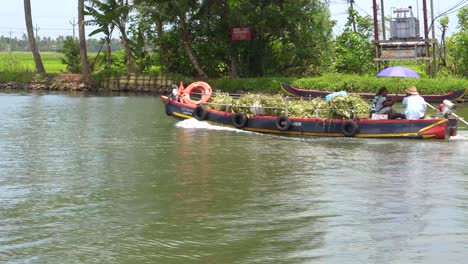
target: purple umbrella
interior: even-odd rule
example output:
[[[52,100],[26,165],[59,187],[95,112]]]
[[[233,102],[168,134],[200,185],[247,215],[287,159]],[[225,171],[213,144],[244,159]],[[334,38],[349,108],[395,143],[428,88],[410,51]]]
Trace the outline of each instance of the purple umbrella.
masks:
[[[401,66],[395,66],[393,67],[389,67],[381,71],[377,76],[380,77],[394,77],[413,78],[420,78],[420,76],[414,70]]]

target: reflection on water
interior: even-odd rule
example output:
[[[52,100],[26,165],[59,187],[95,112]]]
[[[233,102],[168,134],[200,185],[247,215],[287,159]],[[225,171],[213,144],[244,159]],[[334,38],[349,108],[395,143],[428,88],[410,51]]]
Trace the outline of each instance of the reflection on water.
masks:
[[[448,141],[391,140],[342,138],[296,138],[265,135],[216,127],[194,120],[178,122],[166,116],[160,101],[153,97],[120,96],[116,97],[10,94],[0,97],[0,262],[17,263],[463,263],[468,256],[468,195],[467,160],[468,130],[460,130],[458,136]]]

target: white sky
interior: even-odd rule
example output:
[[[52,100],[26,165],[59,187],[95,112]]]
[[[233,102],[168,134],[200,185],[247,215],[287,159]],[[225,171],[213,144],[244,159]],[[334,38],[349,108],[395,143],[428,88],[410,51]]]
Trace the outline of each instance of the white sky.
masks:
[[[77,0],[31,0],[33,20],[33,25],[39,27],[39,36],[49,36],[54,38],[60,35],[73,35],[73,27],[70,23],[74,17],[76,22],[77,12]],[[25,25],[23,0],[0,0],[0,35],[7,36],[12,32],[12,36],[20,37],[26,32]],[[423,25],[422,4],[423,0],[385,0],[385,12],[387,17],[391,15],[390,11],[392,7],[406,7],[412,5],[415,16],[419,15],[421,28]],[[338,24],[334,30],[336,34],[341,33],[347,17],[347,0],[330,0],[331,11],[333,19],[338,20]],[[434,2],[435,16],[451,8],[459,3],[463,3],[462,7],[468,5],[468,0],[432,0]],[[355,7],[361,15],[372,15],[372,0],[355,0]],[[449,15],[450,22],[448,31],[448,35],[456,31],[458,22],[455,11]],[[440,36],[440,30],[437,28],[439,24],[436,21],[436,36]],[[430,0],[426,0],[428,8],[430,10]],[[86,29],[87,34],[91,32],[91,28]],[[429,11],[427,16],[431,19]],[[421,35],[424,30],[420,29]],[[378,5],[381,0],[377,0]]]
[[[78,0],[30,0],[31,4],[33,23],[33,27],[39,27],[38,34],[39,36],[44,37],[49,36],[53,38],[60,36],[73,35],[73,27],[70,23],[75,17],[75,24],[77,21]],[[15,36],[19,38],[24,34],[26,34],[24,11],[24,0],[0,0],[0,35],[9,36],[9,31],[13,32],[12,36]],[[88,34],[93,30],[90,28],[86,30],[86,34]],[[75,34],[78,35],[78,30],[75,26]]]

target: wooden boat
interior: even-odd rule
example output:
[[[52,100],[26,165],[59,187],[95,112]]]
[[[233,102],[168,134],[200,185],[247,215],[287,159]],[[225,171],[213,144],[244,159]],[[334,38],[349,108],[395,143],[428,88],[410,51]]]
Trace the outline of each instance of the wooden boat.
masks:
[[[287,94],[291,96],[300,97],[309,97],[313,98],[318,97],[324,97],[334,92],[314,90],[300,89],[288,84],[282,83],[281,86],[282,90]],[[460,89],[452,92],[440,95],[428,94],[421,94],[425,101],[429,103],[440,103],[444,100],[456,101],[464,96],[466,92],[466,88]],[[375,93],[356,93],[362,97],[370,100],[375,97]],[[402,100],[405,95],[403,94],[388,94],[388,96],[397,100]]]
[[[310,118],[299,117],[284,115],[277,116],[265,115],[247,115],[239,112],[235,113],[231,112],[209,109],[209,97],[204,94],[201,100],[196,101],[192,99],[186,101],[187,95],[179,91],[178,94],[162,95],[161,98],[164,103],[166,115],[179,119],[184,119],[195,118],[201,121],[205,121],[211,124],[229,127],[249,131],[272,134],[299,136],[353,137],[364,138],[397,138],[420,139],[447,139],[451,136],[455,136],[457,132],[457,119],[436,118],[415,120],[397,119],[392,120],[384,119],[377,120],[368,118],[360,119],[338,119]],[[202,87],[199,91],[204,92],[211,92],[211,88],[208,90]],[[288,114],[288,108],[284,111]],[[194,88],[189,90],[193,92]]]

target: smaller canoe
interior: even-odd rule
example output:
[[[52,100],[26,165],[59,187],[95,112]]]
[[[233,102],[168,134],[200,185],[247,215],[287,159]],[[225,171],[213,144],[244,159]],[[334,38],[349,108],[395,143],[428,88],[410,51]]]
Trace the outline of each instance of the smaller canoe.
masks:
[[[288,84],[282,83],[281,86],[282,90],[287,94],[291,96],[298,97],[308,97],[312,98],[319,97],[323,97],[334,92],[314,90],[300,89]],[[466,92],[466,87],[455,91],[440,95],[430,94],[421,94],[425,101],[429,103],[439,103],[445,100],[455,101],[463,97]],[[375,93],[355,93],[363,98],[371,100],[375,97]],[[397,100],[402,100],[405,96],[405,94],[388,94],[388,96]]]

